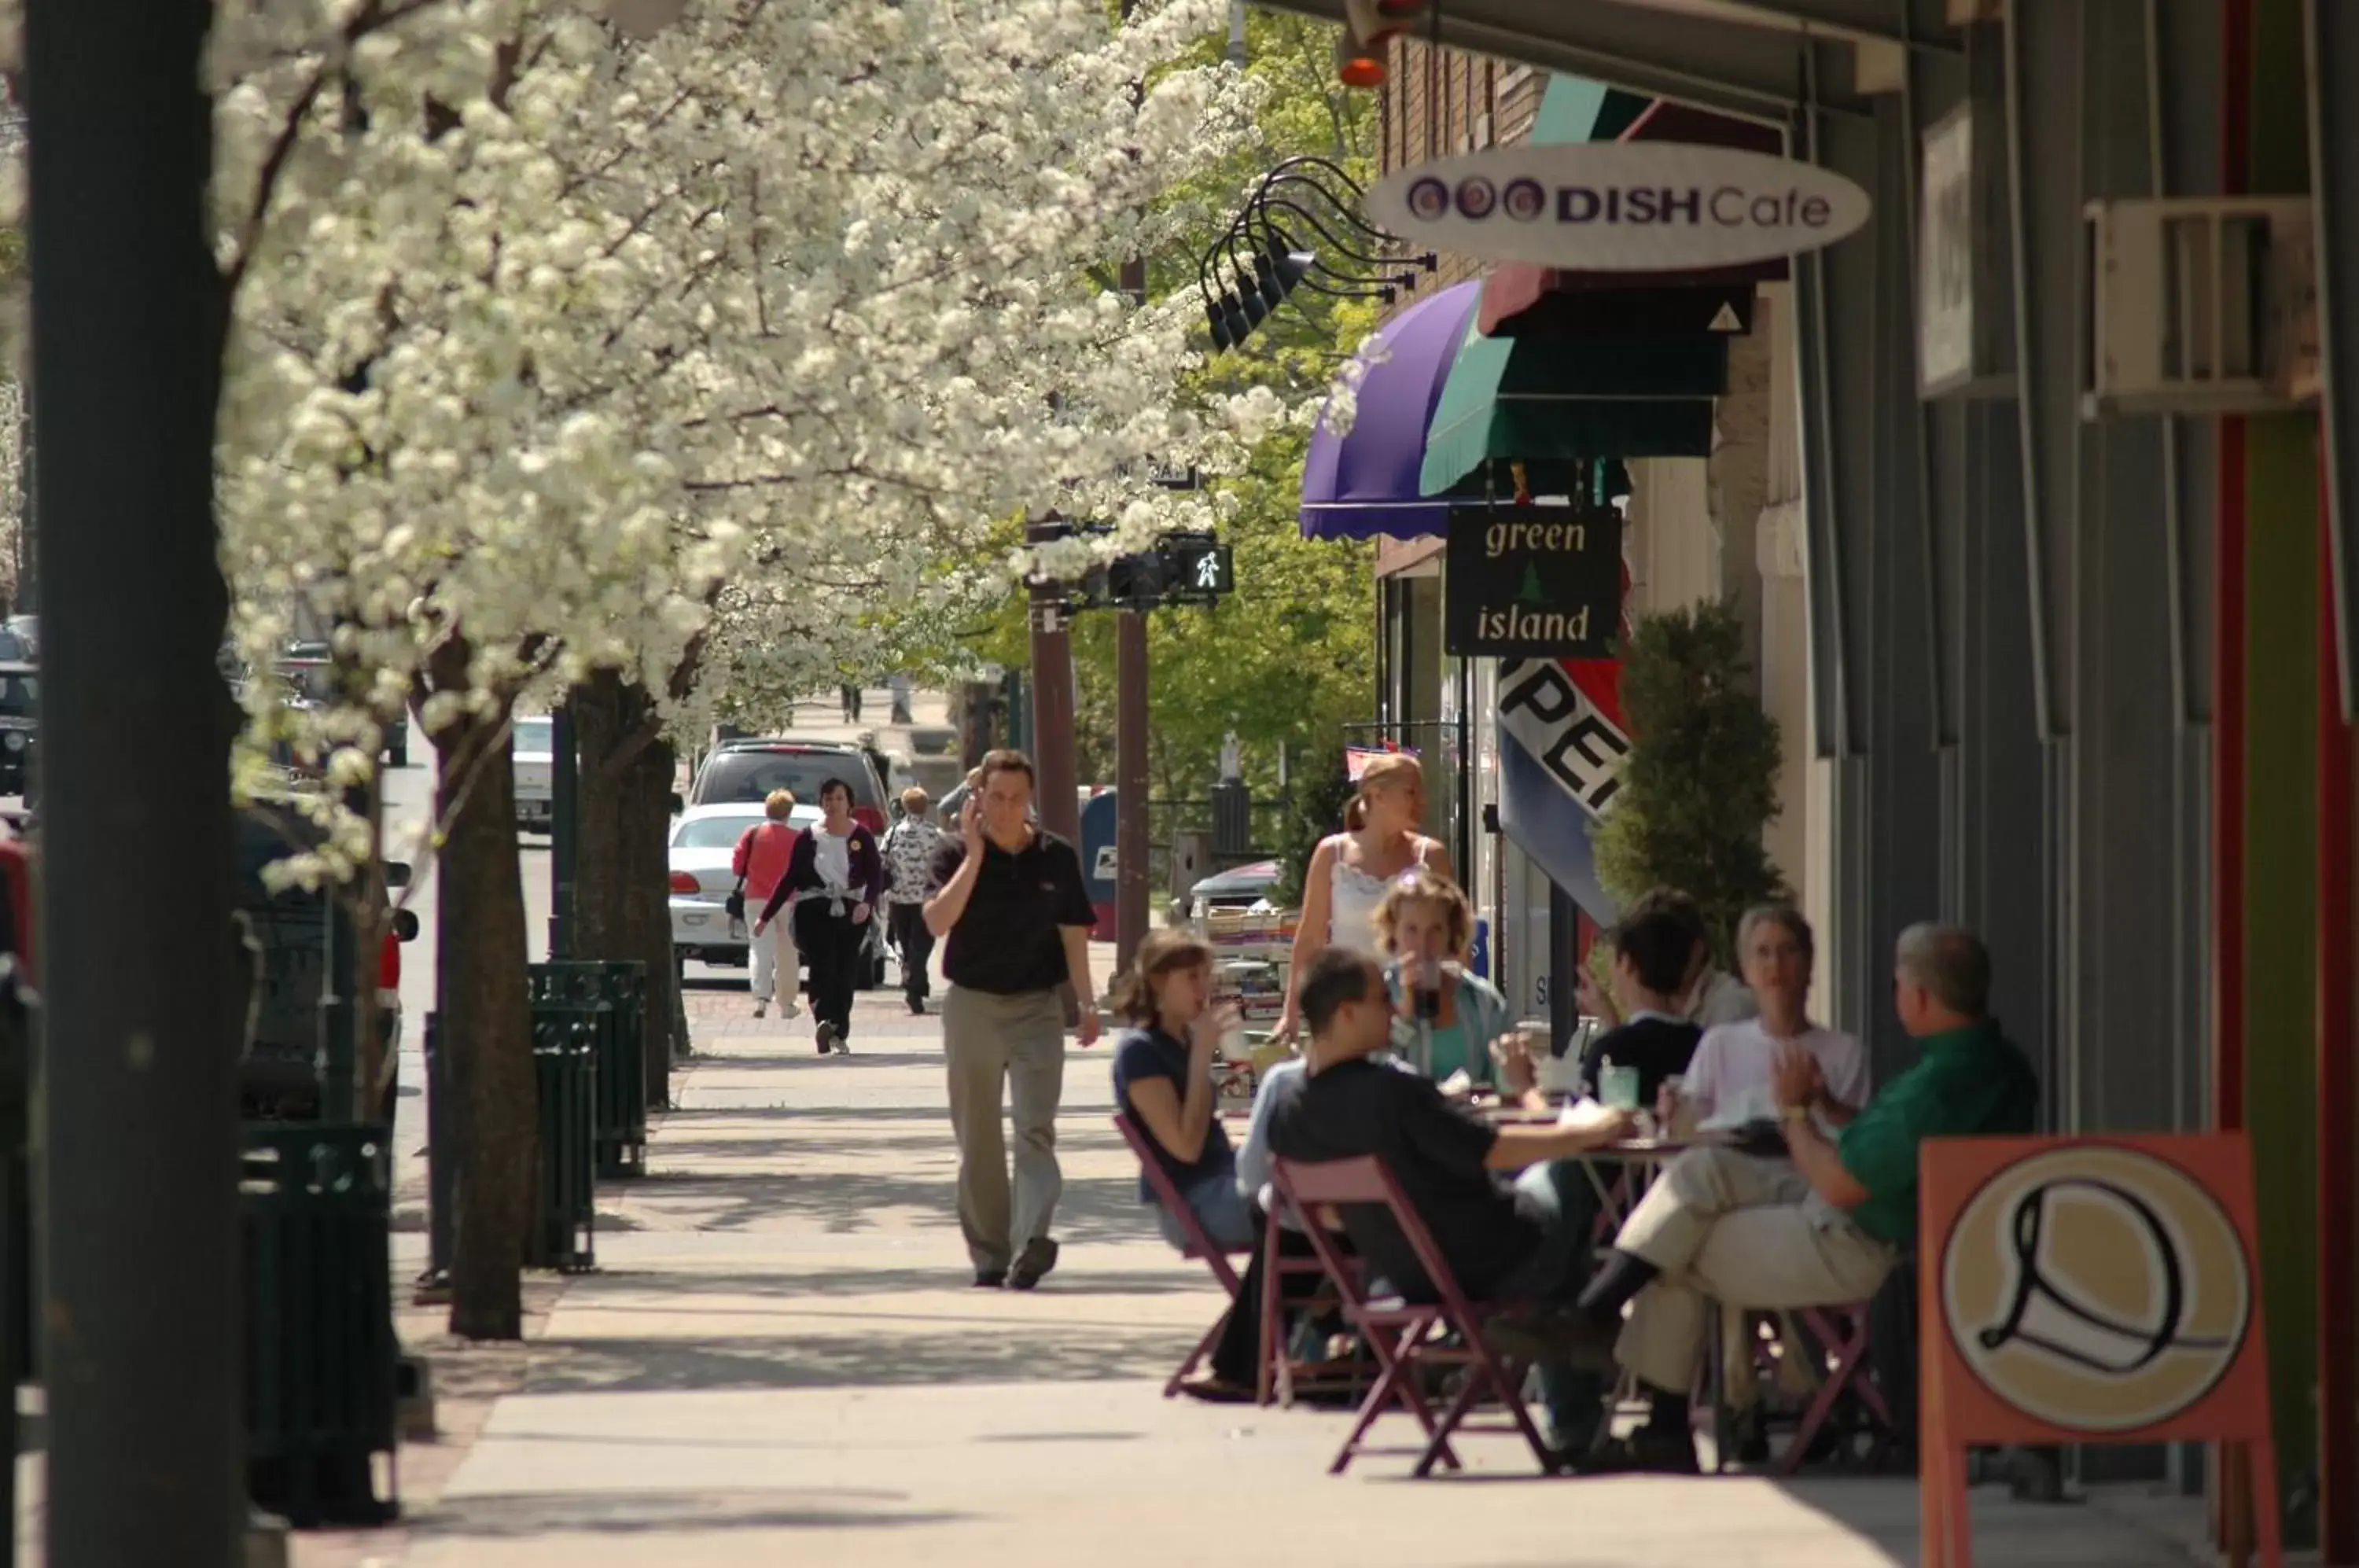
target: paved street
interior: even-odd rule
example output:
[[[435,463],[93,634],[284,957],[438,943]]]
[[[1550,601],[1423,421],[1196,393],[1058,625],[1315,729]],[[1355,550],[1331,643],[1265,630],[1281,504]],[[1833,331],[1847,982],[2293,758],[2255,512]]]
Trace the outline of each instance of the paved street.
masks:
[[[805,1025],[750,1019],[744,994],[707,990],[691,997],[700,1053],[656,1134],[649,1178],[603,1191],[597,1273],[564,1283],[536,1279],[532,1344],[451,1354],[429,1314],[405,1313],[405,1330],[435,1356],[447,1441],[404,1454],[411,1517],[400,1530],[299,1541],[297,1568],[592,1568],[857,1560],[875,1568],[958,1563],[1098,1565],[1119,1540],[1129,1562],[1181,1563],[1212,1553],[1238,1568],[1351,1561],[1359,1568],[1592,1568],[1700,1563],[1853,1568],[1915,1562],[1916,1488],[1908,1481],[1538,1480],[1513,1440],[1470,1440],[1470,1478],[1408,1484],[1400,1459],[1373,1458],[1342,1480],[1324,1475],[1343,1418],[1164,1401],[1158,1382],[1217,1310],[1209,1277],[1157,1241],[1134,1200],[1135,1168],[1112,1129],[1104,1051],[1071,1052],[1062,1122],[1064,1263],[1035,1294],[973,1291],[951,1212],[954,1156],[943,1107],[939,1022],[908,1017],[890,991],[861,999],[850,1059],[817,1057]],[[2167,1530],[2184,1510],[2013,1506],[1982,1495],[1982,1560],[2027,1568],[2146,1568],[2180,1559]],[[414,1273],[421,1236],[397,1236],[397,1278]]]

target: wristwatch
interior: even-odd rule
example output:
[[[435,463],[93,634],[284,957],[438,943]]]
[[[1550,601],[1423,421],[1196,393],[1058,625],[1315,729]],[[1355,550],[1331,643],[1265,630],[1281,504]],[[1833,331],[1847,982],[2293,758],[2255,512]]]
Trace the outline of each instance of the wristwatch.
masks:
[[[1811,1116],[1811,1109],[1807,1105],[1788,1105],[1781,1108],[1780,1115],[1781,1122],[1788,1125],[1795,1125],[1808,1121]]]

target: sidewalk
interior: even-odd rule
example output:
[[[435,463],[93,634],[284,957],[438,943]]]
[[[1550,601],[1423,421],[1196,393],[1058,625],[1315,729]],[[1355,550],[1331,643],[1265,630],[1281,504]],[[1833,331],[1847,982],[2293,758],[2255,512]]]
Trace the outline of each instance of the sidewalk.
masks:
[[[1034,1294],[973,1291],[951,1209],[955,1158],[944,1113],[939,1021],[908,1017],[889,990],[860,1000],[852,1058],[817,1056],[805,1021],[754,1023],[743,992],[702,991],[693,998],[701,1051],[654,1142],[649,1178],[603,1192],[597,1273],[569,1283],[464,1454],[445,1453],[430,1501],[397,1535],[298,1543],[298,1568],[375,1562],[388,1568],[591,1568],[859,1561],[868,1568],[1180,1564],[1215,1557],[1227,1568],[1351,1563],[1354,1568],[1654,1568],[1697,1563],[1854,1568],[1916,1562],[1916,1486],[1908,1481],[1538,1480],[1514,1440],[1468,1439],[1468,1477],[1411,1484],[1403,1460],[1378,1456],[1339,1479],[1324,1473],[1343,1430],[1337,1415],[1197,1406],[1159,1398],[1159,1382],[1215,1313],[1215,1292],[1201,1266],[1174,1258],[1136,1210],[1133,1163],[1112,1128],[1104,1049],[1071,1052],[1065,1096],[1061,1267]],[[2025,1568],[2153,1567],[2183,1559],[2165,1537],[2099,1507],[2035,1508],[1979,1497],[1979,1559]]]

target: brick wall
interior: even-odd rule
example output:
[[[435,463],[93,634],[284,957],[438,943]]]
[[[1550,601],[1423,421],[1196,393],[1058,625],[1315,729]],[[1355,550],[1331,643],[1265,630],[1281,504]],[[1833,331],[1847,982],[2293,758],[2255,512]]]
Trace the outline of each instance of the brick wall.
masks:
[[[1380,92],[1380,169],[1385,173],[1492,145],[1518,143],[1528,136],[1547,80],[1544,72],[1414,38],[1395,38],[1389,45],[1387,83]],[[1447,254],[1440,257],[1434,286],[1443,286],[1484,276],[1485,264]]]

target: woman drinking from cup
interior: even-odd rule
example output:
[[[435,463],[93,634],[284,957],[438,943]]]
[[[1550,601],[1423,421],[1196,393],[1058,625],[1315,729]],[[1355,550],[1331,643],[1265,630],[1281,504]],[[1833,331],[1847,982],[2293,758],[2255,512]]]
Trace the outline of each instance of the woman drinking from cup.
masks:
[[[1419,867],[1395,878],[1374,910],[1373,924],[1390,964],[1387,975],[1403,1026],[1395,1030],[1404,1056],[1424,1075],[1458,1093],[1494,1083],[1493,1044],[1509,1032],[1512,1017],[1505,998],[1488,982],[1464,969],[1462,960],[1472,945],[1473,917],[1470,904],[1453,882]]]

